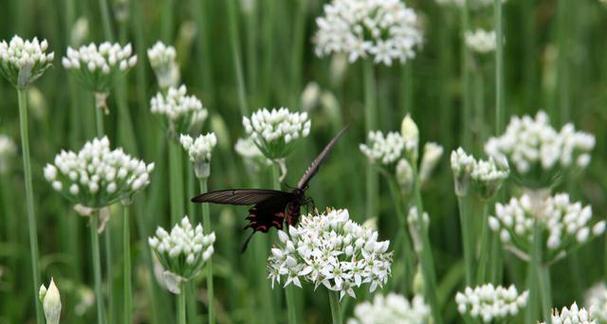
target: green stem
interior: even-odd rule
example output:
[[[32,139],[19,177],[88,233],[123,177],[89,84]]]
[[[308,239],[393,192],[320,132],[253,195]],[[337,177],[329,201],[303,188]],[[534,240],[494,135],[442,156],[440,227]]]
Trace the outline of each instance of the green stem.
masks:
[[[461,234],[462,238],[464,259],[465,269],[465,280],[466,286],[471,286],[473,282],[474,265],[473,250],[473,240],[472,236],[473,234],[470,227],[470,220],[471,216],[469,212],[469,202],[467,197],[463,196],[458,196],[458,202],[460,222]]]
[[[98,227],[98,210],[92,215],[90,217],[90,227],[91,245],[93,262],[94,280],[94,284],[95,296],[97,307],[97,323],[101,324],[105,323],[105,315],[104,298],[102,290],[101,273],[101,261],[99,243],[99,237],[97,229]]]
[[[173,36],[173,15],[174,17],[173,8],[175,7],[174,0],[164,0],[163,3],[164,6],[162,11],[161,24],[161,36],[163,40],[168,43],[172,42]]]
[[[558,26],[557,34],[558,40],[558,89],[557,94],[558,98],[556,106],[560,107],[560,115],[558,121],[563,123],[569,120],[570,100],[569,64],[569,46],[571,46],[569,39],[572,26],[568,23],[573,16],[571,9],[575,9],[569,6],[569,1],[565,0],[559,0],[557,12]]]
[[[207,285],[208,307],[208,322],[211,324],[215,324],[214,301],[214,295],[213,272],[213,258],[211,257],[207,262],[206,269],[207,267]],[[203,226],[205,234],[209,234],[211,231],[211,224],[209,206],[208,204],[202,204],[202,212]],[[203,193],[208,191],[207,178],[199,178],[200,186],[200,192]]]
[[[132,281],[131,258],[130,228],[129,206],[123,205],[123,253],[124,261],[123,259],[124,280],[123,284],[124,294],[124,323],[132,323]]]
[[[539,297],[544,321],[548,324],[551,324],[551,305],[552,303],[550,281],[550,275],[548,266],[542,263],[542,241],[543,243],[542,231],[539,224],[534,224],[533,247],[531,262],[531,265],[537,276],[537,285],[539,288],[539,294],[536,296]]]
[[[94,107],[95,111],[95,118],[96,134],[98,138],[102,138],[105,134],[104,130],[104,126],[103,113],[102,108],[97,106],[97,101],[96,96],[93,92],[93,99],[95,103]]]
[[[108,2],[107,4],[107,0],[99,0],[99,4],[102,17],[102,23],[104,32],[104,36],[108,42],[113,42],[113,34],[111,26],[110,16]]]
[[[18,89],[18,98],[20,125],[21,142],[23,158],[23,167],[26,195],[26,205],[30,253],[32,270],[34,297],[34,301],[36,313],[36,320],[39,324],[43,323],[43,315],[41,305],[38,301],[38,290],[40,286],[39,253],[37,231],[37,225],[35,213],[34,202],[33,184],[31,166],[31,160],[29,142],[28,112],[27,103],[27,89]]]
[[[244,80],[241,58],[240,57],[240,45],[239,31],[237,17],[237,11],[235,1],[237,0],[227,0],[229,25],[229,29],[231,44],[234,68],[238,92],[238,101],[241,115],[245,116],[248,115],[248,109],[246,95],[246,90]]]
[[[365,135],[376,128],[376,86],[373,63],[372,61],[366,60],[363,65],[365,100]],[[377,172],[371,164],[368,163],[366,173],[366,202],[367,200],[366,217],[368,218],[376,216],[377,209],[376,205],[378,193],[378,185]]]
[[[405,205],[401,198],[396,180],[391,175],[388,180],[389,186],[393,202],[394,200],[399,221],[399,225],[396,237],[402,241],[402,251],[401,253],[404,260],[403,288],[403,292],[407,293],[410,284],[410,280],[413,274],[414,260],[412,259],[414,255],[406,228],[407,228],[407,216],[403,208]]]
[[[295,298],[295,289],[292,285],[288,285],[290,286],[285,287],[285,291],[287,307],[288,315],[288,323],[290,324],[294,324],[298,323],[297,314],[297,304]]]
[[[186,300],[185,285],[182,285],[182,287],[181,291],[177,296],[177,312],[178,316],[177,323],[180,324],[185,324],[187,323],[186,310]]]
[[[481,227],[481,235],[480,240],[478,246],[479,252],[478,263],[478,267],[476,275],[476,284],[481,284],[485,283],[490,280],[487,271],[489,263],[490,255],[492,248],[491,242],[490,240],[491,236],[489,232],[488,221],[488,204],[483,200],[481,209],[483,213],[480,215]]]
[[[497,41],[495,55],[495,64],[496,71],[495,75],[496,79],[495,100],[495,120],[496,134],[500,134],[502,132],[504,125],[504,105],[505,101],[504,94],[504,41],[503,43],[504,36],[503,32],[502,9],[502,0],[494,0],[494,13],[496,36]]]
[[[461,27],[461,53],[462,65],[461,69],[463,87],[462,85],[462,110],[461,119],[463,127],[463,131],[462,140],[464,147],[469,147],[472,141],[471,137],[470,122],[472,120],[470,114],[470,77],[469,73],[470,59],[469,49],[464,45],[465,34],[469,27],[469,23],[468,0],[465,0],[461,15],[462,20]]]
[[[332,323],[335,324],[342,324],[343,322],[341,310],[341,306],[338,299],[337,293],[332,291],[328,291],[332,318]]]
[[[309,2],[305,0],[298,0],[297,9],[294,25],[292,53],[291,74],[292,100],[291,107],[296,107],[299,101],[299,95],[301,91],[301,83],[302,79],[301,76],[302,66],[304,66],[302,59],[304,52],[303,48],[305,41],[304,43],[306,19],[306,9]]]
[[[169,138],[169,167],[170,171],[169,175],[170,181],[170,195],[171,217],[171,223],[177,223],[180,218],[184,216],[184,207],[183,203],[184,195],[183,170],[182,153],[181,147],[175,138]]]

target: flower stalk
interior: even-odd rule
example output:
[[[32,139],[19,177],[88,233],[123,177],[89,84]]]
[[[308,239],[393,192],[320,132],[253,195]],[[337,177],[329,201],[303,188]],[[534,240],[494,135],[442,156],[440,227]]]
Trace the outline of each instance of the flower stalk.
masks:
[[[123,272],[124,280],[123,284],[124,304],[124,323],[132,323],[132,276],[131,253],[130,230],[130,216],[128,203],[123,203],[122,207],[123,211]]]
[[[99,211],[94,211],[90,217],[90,221],[89,225],[90,229],[91,249],[93,262],[94,280],[94,287],[97,310],[97,323],[102,324],[106,323],[105,320],[106,312],[105,314],[104,298],[102,288],[102,281],[100,249],[99,244],[98,223]]]
[[[341,307],[337,294],[337,292],[329,291],[328,293],[332,319],[332,323],[335,324],[342,324],[343,322],[342,316]]]
[[[374,67],[372,62],[367,60],[363,64],[364,92],[365,126],[366,134],[374,130],[376,126],[376,84],[374,72]],[[366,214],[367,218],[375,216],[377,210],[376,205],[378,193],[378,184],[377,173],[372,165],[368,164],[366,172],[366,199],[367,203]]]
[[[207,273],[206,272],[207,280],[207,287],[208,309],[208,323],[213,324],[215,323],[214,300],[214,293],[213,270],[213,259],[212,257],[208,259],[206,267]],[[205,230],[205,234],[211,233],[211,225],[209,205],[204,203],[202,206],[202,212],[203,226]],[[208,191],[207,178],[199,178],[200,188],[200,192],[204,193]]]

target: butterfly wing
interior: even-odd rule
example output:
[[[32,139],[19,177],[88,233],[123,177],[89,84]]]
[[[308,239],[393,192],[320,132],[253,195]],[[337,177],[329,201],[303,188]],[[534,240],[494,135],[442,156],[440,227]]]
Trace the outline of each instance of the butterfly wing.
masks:
[[[302,190],[306,188],[308,184],[311,179],[317,172],[320,166],[328,156],[331,151],[339,139],[342,135],[347,129],[347,127],[345,127],[336,134],[334,138],[330,141],[316,158],[311,164],[306,171],[299,181],[297,187]]]
[[[253,205],[268,200],[287,200],[293,195],[290,193],[281,191],[265,189],[230,189],[226,190],[220,190],[207,192],[199,195],[191,199],[192,202],[197,203],[205,203],[203,202],[220,204],[239,205]]]

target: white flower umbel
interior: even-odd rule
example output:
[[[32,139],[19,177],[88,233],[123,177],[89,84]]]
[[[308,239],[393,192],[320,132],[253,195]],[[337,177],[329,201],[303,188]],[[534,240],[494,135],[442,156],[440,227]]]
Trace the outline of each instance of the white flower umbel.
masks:
[[[39,41],[35,36],[32,40],[24,40],[20,37],[15,35],[8,43],[5,41],[0,41],[0,74],[4,76],[12,85],[20,89],[26,88],[43,74],[52,64],[54,57],[54,52],[47,53],[48,43],[46,40]]]
[[[593,318],[597,320],[600,323],[607,323],[607,287],[604,282],[599,282],[593,286],[586,292],[585,297],[585,306],[591,313]]]
[[[149,164],[128,155],[120,148],[111,151],[109,140],[105,137],[87,142],[79,152],[63,151],[55,157],[53,164],[47,164],[44,170],[44,176],[56,191],[60,192],[75,204],[94,209],[102,208],[122,200],[129,200],[132,195],[146,187],[150,181],[150,173],[154,168],[154,164]]]
[[[575,302],[569,307],[563,307],[560,312],[556,309],[553,309],[551,320],[553,324],[598,324],[592,313],[588,311],[584,308],[579,308]],[[539,324],[545,324],[544,322]]]
[[[15,156],[17,151],[17,147],[11,138],[5,135],[0,134],[0,175],[6,173],[10,167],[11,161]]]
[[[174,47],[166,45],[160,41],[159,41],[154,44],[154,46],[147,50],[147,53],[150,64],[155,74],[160,88],[165,89],[178,86],[180,79],[179,67],[176,61],[176,51]]]
[[[44,313],[47,324],[59,324],[62,306],[59,291],[52,278],[48,288],[43,285],[42,284],[39,290],[39,299],[43,306]]]
[[[66,56],[62,58],[62,63],[65,68],[75,74],[88,89],[96,93],[105,94],[109,93],[112,81],[114,77],[125,73],[137,64],[137,56],[132,54],[132,48],[131,43],[123,46],[117,43],[104,42],[98,45],[94,43],[89,44],[76,49],[68,47]]]
[[[291,284],[301,287],[301,281],[312,283],[316,289],[321,284],[331,291],[339,292],[341,299],[346,295],[356,297],[353,288],[368,285],[370,293],[385,284],[391,272],[392,253],[388,251],[389,241],[378,241],[378,232],[362,226],[351,221],[347,210],[330,210],[322,214],[316,215],[309,214],[302,217],[299,225],[289,227],[288,232],[278,231],[279,242],[272,249],[272,255],[268,258],[269,277],[273,284],[284,282],[285,287]]]
[[[148,238],[148,243],[164,270],[165,284],[170,283],[167,287],[175,294],[179,294],[182,283],[191,279],[200,273],[207,260],[211,257],[214,252],[215,232],[205,235],[201,224],[197,224],[194,228],[191,224],[187,216],[186,216],[171,229],[170,233],[160,227],[156,230],[156,235]]]
[[[568,194],[562,193],[547,198],[543,201],[535,201],[529,194],[525,194],[519,198],[512,198],[508,204],[497,203],[495,207],[495,216],[490,216],[489,225],[491,229],[499,234],[502,241],[508,249],[524,260],[528,261],[531,251],[535,221],[539,226],[546,242],[542,243],[544,251],[542,251],[543,262],[550,263],[594,237],[602,235],[605,230],[605,220],[593,223],[591,206],[584,206],[578,202],[571,202]]]
[[[521,309],[525,307],[528,297],[528,291],[519,293],[514,284],[507,288],[500,286],[495,287],[491,283],[473,288],[466,287],[464,291],[456,294],[455,300],[458,306],[458,310],[460,314],[480,319],[487,324],[493,320],[498,320],[517,315]]]
[[[247,134],[263,154],[267,158],[275,161],[287,157],[294,148],[296,140],[306,137],[310,134],[311,122],[307,113],[290,112],[287,108],[282,108],[270,110],[263,108],[251,114],[251,117],[243,117],[243,125]]]
[[[390,132],[385,135],[380,131],[371,131],[368,135],[367,144],[360,144],[359,148],[364,155],[368,158],[370,162],[385,165],[391,165],[403,157],[403,152],[406,144],[404,138],[398,132]]]
[[[166,93],[159,92],[150,100],[151,112],[155,114],[163,115],[167,118],[169,131],[175,134],[180,133],[186,133],[189,128],[194,124],[204,121],[207,117],[208,113],[196,96],[187,96],[187,86],[183,85],[178,88],[170,87]]]
[[[385,296],[379,294],[375,296],[372,302],[364,302],[355,306],[354,311],[354,317],[347,321],[348,324],[382,324],[389,323],[420,324],[425,324],[429,323],[430,315],[430,309],[424,301],[422,296],[414,296],[411,301],[407,300],[404,296],[392,293]]]
[[[465,42],[467,47],[472,51],[481,54],[486,54],[494,51],[496,47],[496,36],[495,31],[487,31],[482,29],[478,29],[474,31],[467,31],[465,34]]]
[[[440,160],[443,154],[444,148],[436,143],[430,142],[424,145],[424,148],[419,172],[420,182],[423,184],[427,182],[432,174],[436,166]]]
[[[507,160],[512,169],[513,174],[517,180],[527,187],[549,187],[566,172],[575,168],[584,168],[589,164],[591,157],[591,152],[595,145],[595,137],[589,133],[577,132],[572,124],[568,123],[559,131],[555,130],[550,124],[546,112],[541,111],[533,118],[527,115],[520,117],[513,117],[510,121],[504,134],[498,137],[490,138],[485,145],[485,152],[497,161]]]
[[[372,58],[373,62],[390,65],[395,61],[405,62],[415,57],[415,51],[421,44],[423,40],[420,21],[416,13],[399,0],[334,0],[329,4],[324,5],[324,16],[317,18],[316,22],[318,30],[314,38],[316,46],[315,52],[319,56],[325,56],[335,54],[346,54],[351,63],[360,58]]]
[[[180,143],[187,152],[190,160],[193,164],[195,173],[197,178],[208,178],[210,174],[210,165],[213,149],[217,144],[217,139],[214,133],[210,133],[203,135],[201,135],[194,139],[190,135],[180,135]]]
[[[451,166],[454,178],[455,188],[457,196],[465,196],[471,192],[475,193],[482,199],[486,200],[494,196],[501,186],[503,182],[509,175],[509,171],[507,167],[503,167],[498,164],[491,158],[488,160],[476,160],[472,155],[468,155],[461,147],[451,153]]]

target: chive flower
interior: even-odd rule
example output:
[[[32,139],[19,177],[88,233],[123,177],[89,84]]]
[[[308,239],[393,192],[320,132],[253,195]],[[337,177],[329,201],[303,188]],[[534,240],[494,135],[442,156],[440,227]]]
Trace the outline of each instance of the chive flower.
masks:
[[[194,228],[186,215],[179,223],[175,224],[169,233],[161,227],[158,227],[154,236],[148,238],[148,243],[154,254],[162,266],[164,271],[163,275],[168,288],[172,292],[176,294],[180,293],[181,284],[188,281],[196,276],[200,273],[206,262],[211,257],[214,252],[214,244],[216,237],[214,232],[205,235],[201,224],[197,224]]]
[[[509,169],[496,163],[491,157],[489,160],[477,160],[472,155],[468,155],[461,147],[451,153],[451,168],[453,173],[455,186],[455,191],[458,196],[465,196],[472,192],[482,199],[486,200],[494,196],[509,175]]]
[[[387,166],[391,165],[398,161],[402,157],[406,142],[404,138],[397,132],[390,132],[384,135],[381,131],[371,131],[368,135],[368,139],[366,144],[360,144],[359,148],[364,155],[368,158],[370,162]]]
[[[165,89],[178,86],[180,79],[180,73],[178,65],[176,61],[176,51],[174,47],[166,45],[160,41],[158,41],[149,49],[147,51],[148,58],[151,66],[155,74],[160,88]]]
[[[416,13],[401,1],[397,0],[335,0],[324,6],[324,16],[317,18],[316,22],[318,29],[313,39],[316,45],[315,51],[318,56],[325,56],[335,54],[347,54],[350,64],[360,59],[372,58],[373,62],[390,66],[395,60],[404,63],[415,57],[417,48],[421,46],[423,40],[420,21]]]
[[[354,317],[348,320],[346,324],[370,324],[393,323],[422,324],[426,324],[430,323],[430,309],[424,301],[422,296],[417,295],[413,297],[411,301],[407,300],[404,296],[394,293],[390,293],[385,296],[380,294],[375,295],[372,302],[366,301],[355,306],[354,311]]]
[[[542,244],[544,250],[542,254],[544,262],[550,263],[563,257],[570,251],[580,246],[593,237],[601,236],[605,231],[606,221],[593,222],[591,206],[584,206],[578,202],[572,202],[568,194],[561,193],[538,201],[529,194],[525,194],[519,198],[513,198],[506,204],[497,203],[495,207],[495,216],[489,216],[489,226],[494,232],[498,233],[504,245],[519,258],[528,261],[534,238],[534,223],[539,225],[545,240]]]
[[[396,179],[399,186],[402,192],[407,194],[411,192],[414,186],[415,179],[414,178],[414,172],[411,165],[408,160],[403,158],[399,160],[396,166],[395,173]]]
[[[465,36],[465,44],[470,50],[479,54],[487,54],[491,52],[495,51],[496,45],[496,35],[494,30],[488,31],[481,29],[477,29],[474,31],[466,31]]]
[[[4,40],[0,42],[0,74],[10,82],[14,86],[21,89],[25,88],[38,79],[52,64],[54,57],[54,52],[47,53],[48,43],[45,39],[40,41],[35,37],[31,40],[25,40],[15,34],[8,43]]]
[[[43,306],[44,313],[47,324],[59,324],[62,306],[60,297],[60,293],[52,278],[48,287],[41,285],[39,292],[39,299]]]
[[[17,153],[17,149],[16,145],[11,138],[5,135],[0,134],[0,175],[5,174],[8,170],[10,166],[12,160]]]
[[[551,320],[553,324],[598,324],[592,313],[588,311],[584,308],[579,308],[575,302],[569,307],[563,307],[560,312],[556,309],[553,309]],[[545,324],[544,322],[539,324]]]
[[[310,132],[311,122],[307,113],[290,112],[287,108],[282,108],[270,110],[263,108],[251,114],[251,117],[243,117],[242,121],[246,133],[253,141],[266,158],[274,161],[286,158],[291,153],[295,146],[297,140],[308,136]]]
[[[599,282],[590,288],[585,294],[585,307],[589,310],[593,317],[600,323],[607,323],[607,287],[604,282]]]
[[[210,164],[212,155],[212,151],[217,144],[217,139],[214,133],[210,133],[199,136],[195,139],[188,135],[180,135],[180,142],[181,144],[188,154],[190,160],[194,165],[195,174],[197,178],[208,178],[210,174]]]
[[[47,164],[44,170],[44,176],[51,184],[53,189],[61,193],[74,204],[93,209],[99,209],[124,200],[130,200],[133,195],[147,186],[150,181],[150,174],[154,168],[154,163],[149,164],[128,155],[120,148],[112,150],[107,136],[86,143],[79,152],[63,151],[56,156],[53,164]]]
[[[527,115],[520,117],[513,117],[510,121],[504,134],[498,137],[490,138],[485,145],[485,152],[497,161],[508,161],[515,179],[525,186],[533,188],[549,187],[555,184],[565,173],[574,169],[583,169],[588,165],[591,159],[591,152],[595,145],[595,137],[588,133],[576,131],[574,127],[570,122],[563,126],[559,132],[550,125],[548,115],[541,110],[534,118]]]
[[[442,146],[436,143],[428,142],[424,146],[422,158],[419,171],[420,181],[422,184],[426,183],[429,179],[440,160],[443,154],[444,150]]]
[[[519,312],[527,303],[528,295],[528,291],[519,293],[516,287],[512,285],[507,288],[500,286],[495,286],[491,283],[473,288],[467,286],[463,292],[457,292],[455,299],[460,314],[479,319],[486,323],[496,320],[504,319],[508,317],[516,316]]]
[[[150,104],[152,113],[165,116],[168,123],[168,129],[172,134],[185,133],[195,124],[203,122],[207,118],[208,114],[207,110],[203,106],[199,99],[192,95],[187,96],[187,89],[184,84],[179,87],[170,87],[165,93],[159,92],[152,98]]]
[[[364,227],[350,220],[348,210],[329,210],[324,213],[316,215],[309,214],[302,217],[298,226],[290,226],[288,231],[278,231],[279,240],[273,248],[268,261],[269,276],[273,286],[284,282],[284,286],[294,285],[302,288],[302,281],[313,284],[315,289],[321,285],[332,291],[339,292],[341,300],[345,295],[356,297],[354,289],[368,284],[370,293],[384,285],[391,273],[392,253],[388,251],[389,241],[378,241],[378,232],[369,228]]]

